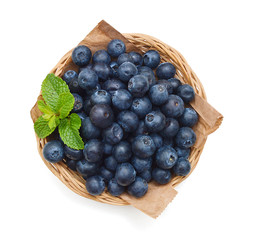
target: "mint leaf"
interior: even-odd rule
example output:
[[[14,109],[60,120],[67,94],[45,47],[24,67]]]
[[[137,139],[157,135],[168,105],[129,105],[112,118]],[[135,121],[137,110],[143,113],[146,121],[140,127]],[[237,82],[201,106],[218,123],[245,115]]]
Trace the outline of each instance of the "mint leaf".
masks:
[[[39,100],[37,103],[38,107],[41,112],[46,114],[53,115],[54,113],[48,105],[47,106],[43,100]]]
[[[63,93],[59,95],[58,103],[57,107],[59,112],[59,118],[62,119],[68,116],[70,112],[73,108],[75,100],[74,99],[73,95],[70,93]]]
[[[56,128],[50,128],[48,124],[48,120],[44,119],[43,116],[40,116],[36,121],[34,124],[34,129],[39,138],[44,138],[51,134],[55,129]]]
[[[48,74],[44,81],[43,82],[41,87],[42,93],[42,95],[46,103],[51,109],[53,111],[57,113],[58,112],[59,102],[59,95],[63,93],[70,93],[69,89],[66,83],[60,78],[56,76],[52,73],[53,74]]]
[[[54,115],[49,119],[48,124],[49,128],[52,129],[57,127],[56,120],[56,116]]]
[[[67,118],[61,119],[58,129],[59,129],[59,133],[61,138],[66,145],[71,148],[79,150],[84,148],[84,143],[79,133],[79,129],[81,125],[81,120],[79,116],[77,114],[73,113]]]

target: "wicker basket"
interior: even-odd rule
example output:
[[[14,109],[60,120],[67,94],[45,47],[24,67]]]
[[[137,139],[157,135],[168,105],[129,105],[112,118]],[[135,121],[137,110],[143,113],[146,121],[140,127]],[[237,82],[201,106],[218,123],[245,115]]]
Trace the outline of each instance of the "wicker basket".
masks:
[[[182,55],[177,51],[168,45],[153,37],[147,35],[141,34],[123,34],[126,38],[138,48],[145,52],[151,49],[155,49],[160,53],[161,57],[161,62],[172,62],[176,68],[176,77],[182,81],[182,82],[190,84],[194,89],[197,94],[202,98],[206,100],[206,95],[202,85],[200,81],[196,75],[192,70]],[[106,189],[100,196],[93,196],[88,193],[85,187],[85,181],[78,173],[73,171],[68,168],[64,162],[60,162],[56,164],[52,164],[45,160],[43,156],[42,151],[44,146],[48,140],[46,139],[41,139],[36,136],[38,148],[41,157],[45,164],[53,174],[57,177],[69,188],[76,193],[86,198],[105,203],[116,205],[128,205],[128,203],[120,197],[115,197],[109,194]],[[202,143],[201,147],[196,148],[192,148],[189,160],[192,168],[191,172],[194,170],[198,162],[203,149],[206,137]],[[65,64],[71,56],[72,50],[71,50],[62,58],[56,66],[51,72],[59,76],[61,75],[63,69],[62,69]],[[177,176],[171,179],[172,183],[173,187],[174,187],[181,183],[186,177]]]

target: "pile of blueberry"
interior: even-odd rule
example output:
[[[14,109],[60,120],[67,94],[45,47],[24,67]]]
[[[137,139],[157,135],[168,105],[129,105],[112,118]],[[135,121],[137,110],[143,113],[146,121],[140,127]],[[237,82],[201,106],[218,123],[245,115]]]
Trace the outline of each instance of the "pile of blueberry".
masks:
[[[72,60],[80,68],[78,73],[69,69],[63,76],[63,80],[67,83],[75,99],[73,111],[79,115],[82,121],[80,132],[85,144],[84,150],[78,150],[72,149],[65,145],[59,140],[55,140],[46,144],[43,150],[44,158],[53,163],[60,161],[64,158],[68,167],[82,175],[86,182],[87,191],[93,195],[100,195],[104,190],[106,186],[109,193],[114,196],[119,196],[125,191],[138,198],[144,196],[148,190],[148,182],[153,180],[159,184],[167,184],[174,175],[185,176],[190,172],[191,166],[188,160],[190,149],[196,141],[196,136],[192,128],[198,122],[198,116],[194,109],[190,108],[188,103],[194,99],[195,94],[193,89],[190,85],[182,83],[174,77],[176,70],[170,62],[160,63],[160,54],[154,50],[147,51],[143,56],[136,52],[126,53],[126,46],[121,40],[115,39],[108,44],[107,50],[99,50],[92,55],[91,51],[88,47],[83,45],[76,47],[72,53]]]

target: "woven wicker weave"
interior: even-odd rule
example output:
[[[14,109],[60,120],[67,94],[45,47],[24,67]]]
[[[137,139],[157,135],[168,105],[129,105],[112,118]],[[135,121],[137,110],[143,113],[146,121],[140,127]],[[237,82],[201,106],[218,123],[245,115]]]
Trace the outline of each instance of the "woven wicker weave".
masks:
[[[182,82],[190,84],[194,89],[196,93],[204,99],[206,99],[206,95],[202,85],[200,81],[196,75],[192,70],[182,55],[177,51],[171,47],[157,39],[153,37],[147,35],[141,34],[123,34],[127,39],[140,49],[145,52],[151,49],[155,49],[160,53],[162,62],[172,62],[176,68],[176,77],[182,81]],[[51,170],[53,174],[57,177],[69,188],[76,193],[84,197],[92,199],[100,202],[105,203],[116,205],[129,205],[126,201],[119,197],[115,197],[110,195],[106,190],[99,196],[93,196],[88,193],[85,187],[85,181],[80,175],[73,171],[68,168],[64,162],[60,162],[56,164],[52,164],[45,160],[42,153],[43,148],[47,141],[46,139],[41,139],[36,136],[38,148],[40,154],[42,159],[47,167]],[[201,148],[197,149],[196,148],[192,148],[189,160],[192,166],[191,173],[197,164],[204,146],[204,143]],[[62,58],[56,66],[51,72],[55,73],[58,77],[62,71],[62,68],[65,64],[69,57],[71,56],[72,50],[71,50]],[[172,179],[172,183],[174,187],[183,181],[186,177],[177,176]]]

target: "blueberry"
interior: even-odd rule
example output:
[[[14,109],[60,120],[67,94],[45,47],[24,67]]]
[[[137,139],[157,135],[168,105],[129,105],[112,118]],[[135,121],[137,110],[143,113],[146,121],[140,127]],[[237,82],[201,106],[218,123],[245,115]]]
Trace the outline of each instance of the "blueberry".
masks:
[[[92,107],[91,103],[90,98],[89,98],[85,100],[84,103],[84,107],[83,108],[86,114],[89,115],[90,113],[90,111]]]
[[[173,118],[166,118],[166,122],[165,126],[161,132],[159,133],[165,138],[172,138],[176,135],[179,130],[179,124],[177,120]]]
[[[77,113],[77,115],[81,118],[79,119],[83,120],[87,118],[87,115],[82,111],[80,112]]]
[[[146,66],[142,66],[138,67],[138,74],[146,76],[148,79],[149,85],[150,87],[156,83],[156,80],[155,75],[152,69]]]
[[[181,82],[179,79],[175,78],[171,78],[167,80],[169,83],[170,81],[170,83],[172,86],[174,92],[176,92],[178,87],[183,84]]]
[[[117,144],[122,140],[123,136],[123,131],[119,124],[115,123],[112,123],[112,125],[104,129],[102,133],[103,140],[107,143],[112,145]]]
[[[168,92],[166,86],[165,86],[161,84],[156,84],[151,87],[149,93],[149,97],[151,101],[154,105],[158,105],[158,106],[162,105],[168,101]]]
[[[187,84],[186,84],[179,86],[177,89],[177,95],[182,98],[185,103],[188,103],[194,99],[195,95],[194,89],[189,85]]]
[[[198,116],[195,110],[191,108],[185,108],[183,114],[179,117],[179,121],[182,127],[183,126],[192,127],[196,124],[198,120]]]
[[[112,70],[108,64],[104,63],[95,63],[93,67],[93,69],[100,79],[105,80],[107,80],[111,75],[112,77]]]
[[[143,75],[135,75],[129,80],[128,85],[128,89],[134,97],[143,97],[145,94],[149,89],[149,83],[147,77]]]
[[[110,41],[107,47],[107,50],[109,54],[113,57],[117,57],[123,53],[125,53],[126,49],[126,47],[122,40],[116,39],[114,39]]]
[[[91,51],[87,46],[81,45],[75,48],[72,53],[72,59],[74,63],[80,67],[85,66],[90,62],[92,55]]]
[[[138,71],[136,67],[133,63],[129,62],[126,62],[122,63],[119,67],[117,71],[118,73],[119,79],[124,82],[127,82],[134,76],[138,73]]]
[[[128,188],[128,193],[133,196],[137,198],[143,197],[147,192],[148,190],[148,184],[146,180],[142,178],[137,176],[135,180]]]
[[[159,65],[160,61],[160,54],[155,50],[150,50],[146,52],[143,57],[143,64],[146,66],[150,67],[152,69],[156,68]]]
[[[113,196],[119,196],[125,191],[125,187],[118,184],[116,179],[114,178],[109,181],[108,186],[107,188],[109,193]]]
[[[134,112],[127,110],[123,110],[125,111],[120,112],[117,117],[117,120],[119,124],[124,130],[126,132],[133,132],[137,129],[139,122],[139,120],[137,116]]]
[[[156,149],[154,142],[150,136],[144,135],[140,135],[136,137],[132,143],[132,151],[137,157],[142,158],[147,158],[151,157],[154,153]]]
[[[104,178],[104,179],[106,183],[114,177],[114,173],[107,169],[103,166],[101,166],[99,170],[99,175]]]
[[[111,155],[112,154],[113,146],[113,145],[106,143],[102,143],[104,144],[103,149],[103,153],[106,155]]]
[[[152,172],[152,179],[158,183],[164,185],[162,184],[166,184],[171,181],[172,176],[170,170],[167,170],[158,168],[154,168]]]
[[[92,89],[88,88],[84,91],[86,91],[87,99],[89,97],[96,92],[96,91],[101,90],[101,85],[99,84],[97,84],[96,87],[95,87]]]
[[[159,132],[164,128],[166,123],[166,119],[164,115],[161,112],[157,111],[153,111],[149,113],[148,113],[145,118],[145,125],[150,132]]]
[[[176,70],[173,64],[172,64],[168,62],[164,62],[166,63],[161,63],[158,67],[156,71],[156,76],[157,74],[158,79],[166,79],[173,78],[176,72]]]
[[[111,62],[111,58],[107,52],[106,50],[99,50],[95,52],[92,58],[93,63],[104,63],[109,64]]]
[[[191,165],[189,161],[187,159],[183,158],[179,158],[177,162],[173,168],[174,169],[172,169],[175,174],[179,176],[184,176],[188,175],[191,169]]]
[[[86,184],[86,188],[89,193],[94,196],[99,195],[105,190],[105,183],[104,178],[98,175],[94,176],[92,176],[87,179]]]
[[[176,136],[175,141],[177,146],[181,148],[189,148],[193,146],[196,141],[196,135],[194,131],[191,128],[187,127],[183,127],[181,128],[180,128]]]
[[[167,80],[163,79],[159,80],[158,79],[158,84],[161,84],[165,86],[168,92],[168,94],[172,94],[174,92],[172,84]]]
[[[120,55],[119,56],[117,60],[118,65],[120,65],[125,62],[129,62],[133,63],[133,60],[131,56],[127,53],[124,53]]]
[[[174,147],[174,142],[173,138],[164,138],[163,141],[163,146],[167,146]]]
[[[68,85],[73,81],[71,80],[77,79],[78,75],[74,70],[69,70],[65,72],[62,78],[63,78],[63,79]]]
[[[178,158],[181,158],[182,157],[187,159],[189,157],[190,153],[190,148],[184,149],[177,147],[175,147],[176,152],[177,150]]]
[[[163,145],[163,140],[161,136],[160,135],[156,133],[152,133],[150,136],[153,140],[157,150],[159,148]]]
[[[113,147],[113,149],[112,154],[119,163],[125,162],[129,160],[131,158],[132,154],[131,145],[126,141],[122,141]]]
[[[76,171],[77,160],[76,162],[76,160],[66,159],[66,164],[71,170]]]
[[[69,85],[69,89],[71,93],[79,93],[83,90],[82,89],[79,85],[79,81],[78,78],[76,78],[72,80]]]
[[[75,101],[74,104],[74,106],[72,110],[74,112],[78,112],[82,111],[83,107],[83,101],[82,97],[78,94],[76,93],[72,93],[73,96]]]
[[[77,161],[82,159],[83,158],[83,154],[82,150],[78,150],[74,149],[71,148],[66,145],[64,147],[64,153],[66,157],[72,160],[77,160]]]
[[[141,120],[141,122],[140,120],[137,128],[133,133],[134,136],[143,135],[147,135],[148,133],[148,131],[143,120]]]
[[[79,85],[82,89],[93,89],[97,86],[98,82],[98,76],[94,71],[89,69],[85,69],[79,73],[78,79]]]
[[[103,152],[103,145],[99,140],[95,139],[90,139],[85,145],[83,151],[84,156],[87,161],[92,162],[98,162],[102,160]]]
[[[168,102],[161,106],[161,110],[166,117],[169,117],[176,118],[182,115],[184,111],[184,103],[182,99],[179,96],[175,95],[169,95]]]
[[[43,155],[45,159],[51,163],[56,163],[60,161],[64,158],[64,148],[62,142],[58,140],[52,140],[44,145],[43,151]]]
[[[166,169],[170,169],[176,164],[178,157],[176,150],[169,146],[164,146],[157,150],[156,155],[156,163],[159,168]]]
[[[135,181],[136,173],[135,169],[133,167],[130,163],[126,162],[127,163],[122,163],[117,167],[115,175],[115,179],[116,179],[118,184],[122,186],[127,186],[131,184],[131,183]]]
[[[99,137],[101,134],[101,130],[92,123],[89,117],[85,118],[87,119],[82,120],[81,129],[80,128],[82,138],[87,140],[99,138]]]
[[[118,72],[118,67],[119,67],[118,63],[114,61],[112,61],[109,65],[112,71],[112,76],[117,78],[118,77],[118,73],[117,70]]]
[[[100,163],[86,161],[85,159],[78,161],[77,160],[76,168],[77,172],[86,178],[94,175],[98,172],[99,164]]]
[[[140,119],[144,118],[146,115],[147,114],[152,111],[152,105],[148,97],[145,97],[141,98],[135,98],[132,103],[131,110],[132,111],[136,114],[139,118]]]
[[[148,169],[144,171],[139,174],[140,177],[144,179],[148,182],[150,182],[152,178],[152,174],[151,169]]]
[[[87,70],[85,69],[93,70],[93,64],[91,63],[87,64],[89,65],[84,66],[79,69],[79,73],[82,71]]]
[[[105,104],[97,104],[92,107],[90,113],[90,118],[93,124],[98,127],[103,128],[105,128],[109,126],[113,123],[114,117],[113,111],[112,110],[110,106]]]
[[[118,163],[114,156],[110,156],[104,160],[105,167],[109,170],[111,171],[115,171],[117,167]]]
[[[151,168],[152,162],[152,158],[148,158],[144,159],[138,158],[137,156],[133,156],[132,161],[131,159],[131,163],[135,169],[137,173],[140,173],[146,170]]]
[[[112,96],[112,100],[113,106],[117,108],[119,110],[125,110],[131,107],[132,101],[132,96],[127,90],[123,89],[118,89],[120,90],[115,91]]]
[[[96,91],[92,94],[90,98],[91,104],[92,106],[98,104],[105,104],[110,105],[111,103],[111,97],[109,93],[107,91],[103,90],[98,90]]]
[[[112,95],[116,92],[115,91],[119,90],[120,89],[126,89],[127,87],[124,83],[117,79],[112,79],[105,81],[102,86],[103,89],[107,91]]]
[[[129,52],[129,54],[132,58],[133,59],[133,63],[137,66],[141,66],[143,63],[143,59],[141,55],[142,54],[140,54],[136,52]]]

